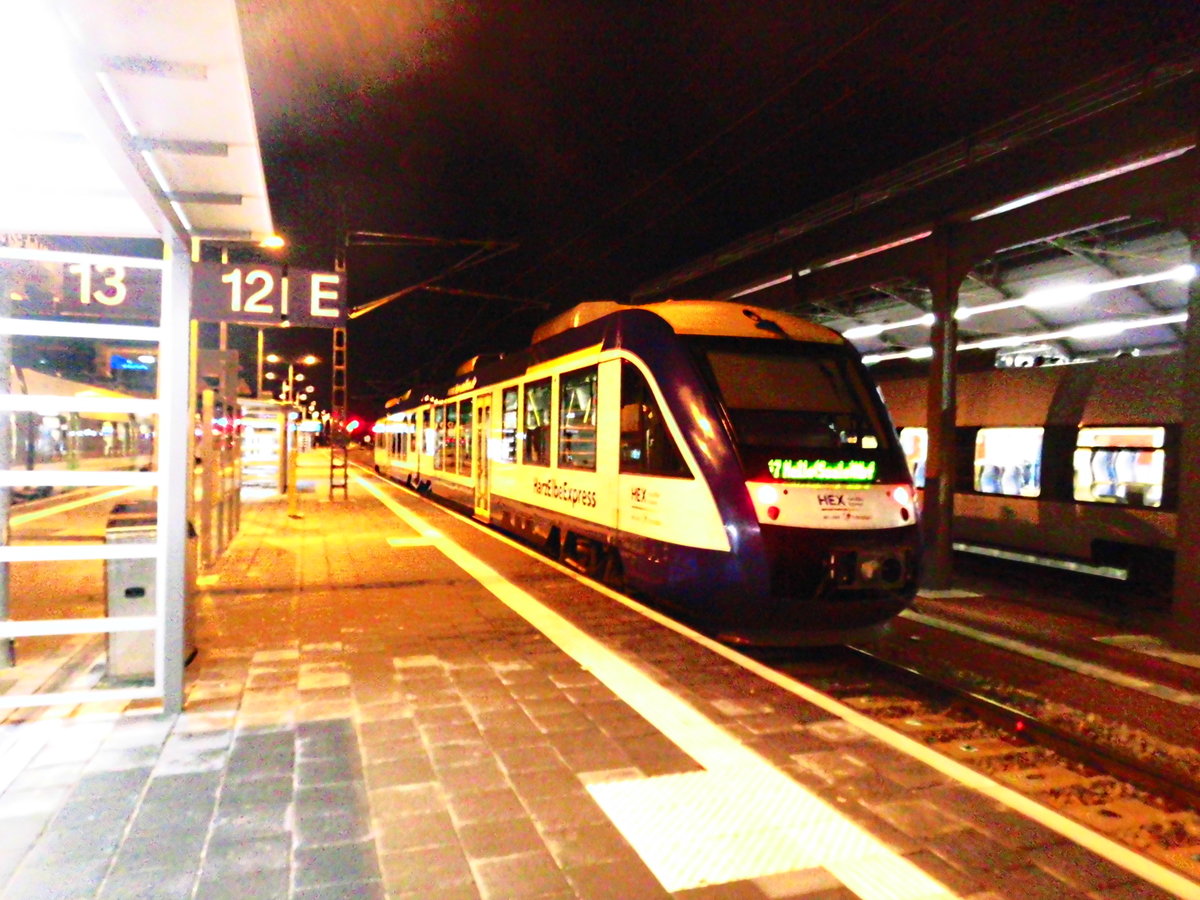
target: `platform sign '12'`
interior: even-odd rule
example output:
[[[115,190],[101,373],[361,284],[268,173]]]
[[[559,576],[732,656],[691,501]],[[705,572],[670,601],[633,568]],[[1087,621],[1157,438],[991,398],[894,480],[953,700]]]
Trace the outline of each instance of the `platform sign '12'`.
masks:
[[[341,327],[346,321],[343,276],[336,273],[254,264],[197,263],[193,268],[193,318],[204,321],[266,326]]]

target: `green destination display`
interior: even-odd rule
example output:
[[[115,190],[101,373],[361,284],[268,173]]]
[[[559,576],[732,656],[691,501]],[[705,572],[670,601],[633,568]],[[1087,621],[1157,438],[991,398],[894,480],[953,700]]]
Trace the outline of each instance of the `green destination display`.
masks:
[[[767,466],[772,476],[779,479],[797,481],[848,482],[870,482],[874,480],[876,469],[876,461],[854,460],[840,460],[833,462],[822,459],[809,460],[805,459],[788,459],[774,458],[767,461]]]

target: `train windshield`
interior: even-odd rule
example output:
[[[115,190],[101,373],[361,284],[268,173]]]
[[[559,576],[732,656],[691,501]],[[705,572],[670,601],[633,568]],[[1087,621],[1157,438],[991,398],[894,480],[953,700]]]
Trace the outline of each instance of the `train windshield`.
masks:
[[[742,449],[808,448],[819,449],[872,450],[888,445],[890,432],[872,400],[871,389],[858,366],[839,348],[752,339],[697,339],[696,345],[701,361],[720,394]]]

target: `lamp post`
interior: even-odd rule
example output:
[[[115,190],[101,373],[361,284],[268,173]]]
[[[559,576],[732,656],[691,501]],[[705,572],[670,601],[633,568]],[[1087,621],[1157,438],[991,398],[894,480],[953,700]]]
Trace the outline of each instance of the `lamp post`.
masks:
[[[321,362],[315,355],[309,354],[295,359],[287,360],[287,377],[281,392],[280,399],[293,400],[296,381],[305,381],[305,374],[296,371],[296,366],[309,366]],[[273,364],[281,363],[285,360],[276,354],[271,353],[265,357],[266,361]],[[275,373],[269,371],[264,377],[269,380],[273,380],[277,377]]]
[[[297,486],[296,482],[298,463],[298,438],[299,416],[294,417],[289,411],[287,417],[286,437],[288,514],[290,518],[300,518]],[[287,360],[287,379],[282,389],[280,399],[294,404],[294,392],[296,382],[304,380],[304,373],[296,371],[296,366],[310,366],[320,361],[316,356],[309,354],[299,358]],[[265,360],[273,364],[284,362],[283,358],[275,354],[269,354]],[[271,379],[275,373],[268,373],[266,377]]]

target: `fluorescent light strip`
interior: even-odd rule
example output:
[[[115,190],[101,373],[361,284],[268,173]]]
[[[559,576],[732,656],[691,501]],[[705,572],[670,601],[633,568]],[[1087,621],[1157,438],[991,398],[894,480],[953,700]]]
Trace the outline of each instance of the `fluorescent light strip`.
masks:
[[[1034,291],[1020,298],[972,307],[961,307],[956,310],[955,319],[963,320],[986,313],[1018,307],[1041,309],[1060,306],[1079,301],[1096,294],[1118,289],[1166,281],[1188,282],[1196,276],[1196,265],[1186,264],[1160,272],[1080,285],[1071,285]]]
[[[1163,316],[1129,320],[1107,321],[1099,321],[1032,335],[1017,335],[957,345],[959,350],[972,349],[993,349],[1002,347],[1017,346],[1039,341],[1067,339],[1078,339],[1082,340],[1119,335],[1129,330],[1185,323],[1188,317],[1187,312],[1182,312]]]
[[[736,299],[789,281],[793,277],[790,273],[768,281],[752,286],[732,295],[729,299]],[[810,270],[806,270],[797,274],[807,274]]]
[[[1084,340],[1111,336],[1138,329],[1185,323],[1188,318],[1186,311],[1163,316],[1115,321],[1099,321],[1046,332],[1009,336],[968,343],[959,343],[956,349],[960,351],[972,349],[994,349],[1020,346],[1041,341],[1068,339]],[[864,355],[863,362],[867,365],[893,360],[931,358],[933,354],[933,347],[922,347],[900,352]]]
[[[819,266],[820,269],[828,269],[852,261],[870,256],[929,237],[933,231],[927,230],[911,235],[830,261]]]
[[[141,136],[135,119],[129,112],[112,79],[108,73],[102,71],[96,73],[96,77],[106,97],[120,119],[129,137],[135,139]]]
[[[934,324],[936,317],[931,313],[916,318],[890,323],[852,327],[841,333],[845,338],[850,339],[875,336],[884,332],[914,326],[921,326],[930,327]]]
[[[868,257],[891,249],[929,237],[933,232],[927,230],[839,258],[819,265],[816,269],[827,269],[862,258]],[[790,273],[742,290],[730,296],[731,300],[786,282],[794,276]],[[811,273],[813,268],[796,271],[795,276],[803,276]],[[901,325],[894,325],[888,327],[904,327]]]
[[[1058,185],[1036,193],[1026,195],[1000,205],[971,217],[971,221],[976,221],[1000,214],[1082,187],[1166,161],[1179,156],[1192,149],[1196,145],[1190,145],[1147,159],[1138,161],[1116,168]]]
[[[973,307],[961,307],[956,310],[955,319],[962,321],[986,313],[1020,307],[1042,309],[1079,301],[1095,294],[1122,288],[1166,281],[1186,283],[1196,277],[1197,267],[1192,264],[1184,264],[1160,272],[1080,285],[1073,285],[1034,291],[1022,297]],[[885,332],[913,326],[931,327],[936,319],[932,313],[920,317],[889,323],[855,326],[847,329],[841,334],[849,340],[876,336]]]
[[[150,342],[161,342],[161,329],[157,326],[119,325],[76,321],[72,322],[32,318],[0,318],[0,335],[19,336],[122,340]]]

